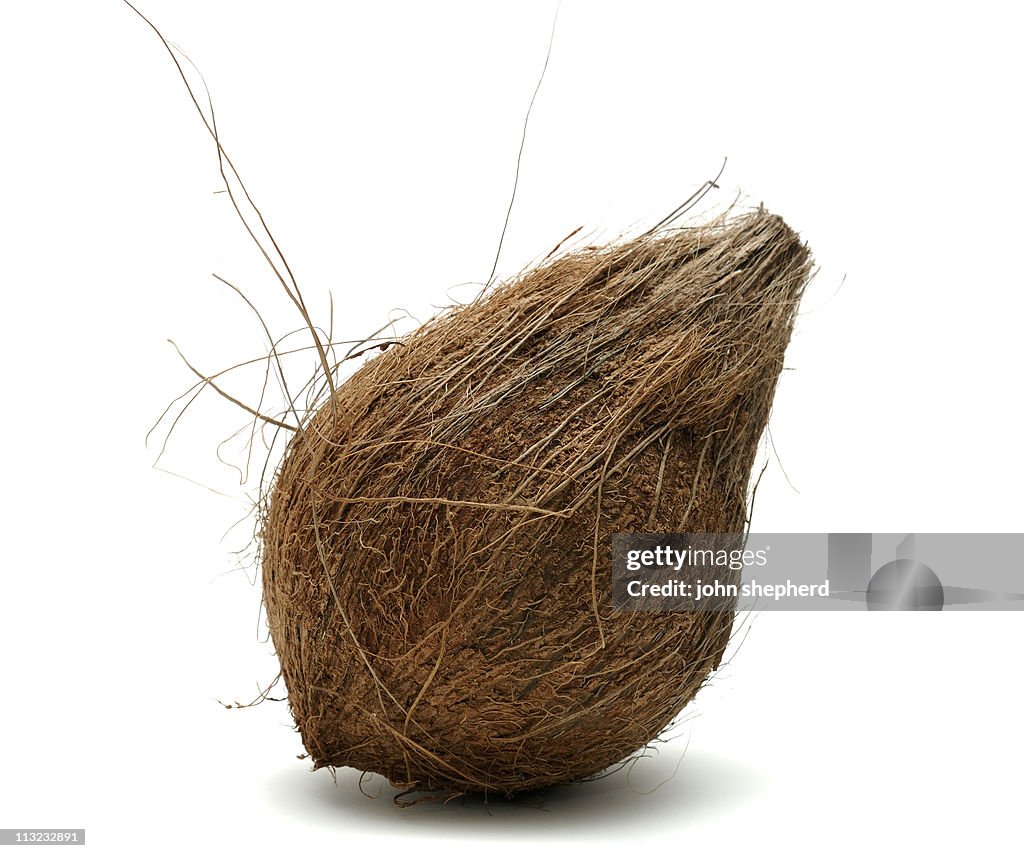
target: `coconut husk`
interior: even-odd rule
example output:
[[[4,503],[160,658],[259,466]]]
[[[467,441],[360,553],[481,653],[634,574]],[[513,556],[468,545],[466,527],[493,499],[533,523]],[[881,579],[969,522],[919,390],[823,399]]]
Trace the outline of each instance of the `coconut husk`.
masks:
[[[667,728],[719,664],[730,637],[733,612],[631,613],[611,608],[610,539],[616,531],[739,533],[746,527],[748,483],[811,261],[806,246],[778,216],[759,210],[696,227],[667,229],[550,259],[460,308],[444,313],[360,367],[292,437],[265,503],[262,528],[263,589],[268,619],[298,731],[316,767],[348,766],[383,774],[398,788],[506,794],[589,778],[644,747]]]

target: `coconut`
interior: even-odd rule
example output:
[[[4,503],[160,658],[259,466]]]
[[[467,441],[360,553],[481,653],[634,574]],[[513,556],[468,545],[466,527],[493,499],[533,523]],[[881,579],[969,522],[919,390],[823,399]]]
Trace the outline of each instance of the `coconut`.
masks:
[[[739,533],[746,528],[749,479],[810,265],[809,251],[782,219],[761,209],[694,227],[668,228],[551,258],[465,305],[442,314],[361,366],[301,425],[290,441],[262,507],[262,582],[268,621],[298,732],[316,768],[347,766],[384,775],[398,789],[507,794],[590,778],[648,745],[670,725],[720,663],[735,619],[731,611],[643,613],[614,610],[611,600],[611,536],[618,532]]]

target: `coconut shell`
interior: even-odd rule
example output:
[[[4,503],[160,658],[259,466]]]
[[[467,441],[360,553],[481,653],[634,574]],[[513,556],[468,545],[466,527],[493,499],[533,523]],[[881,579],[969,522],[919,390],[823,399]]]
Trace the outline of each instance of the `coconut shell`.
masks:
[[[697,227],[665,230],[551,259],[430,322],[360,367],[291,439],[264,506],[262,534],[263,588],[268,620],[297,728],[316,767],[348,766],[385,775],[396,788],[506,794],[586,779],[635,753],[664,732],[719,664],[733,625],[733,612],[643,613],[616,611],[611,604],[610,537],[617,532],[742,532],[746,526],[748,483],[811,260],[806,246],[780,218],[760,210]]]

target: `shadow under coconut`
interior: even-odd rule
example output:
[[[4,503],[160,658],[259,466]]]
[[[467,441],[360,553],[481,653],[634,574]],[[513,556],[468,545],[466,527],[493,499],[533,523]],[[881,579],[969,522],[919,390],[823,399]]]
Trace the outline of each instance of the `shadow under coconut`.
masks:
[[[462,831],[476,836],[482,833],[552,836],[619,832],[635,837],[636,829],[668,815],[676,822],[733,812],[769,788],[768,779],[760,772],[732,759],[688,750],[681,761],[678,750],[663,749],[596,780],[543,790],[509,799],[465,796],[444,800],[426,800],[400,808],[394,800],[398,792],[379,776],[364,776],[360,790],[360,774],[352,769],[337,770],[337,784],[327,772],[294,771],[274,782],[274,803],[321,823],[349,826],[356,817],[371,825],[379,821],[393,831],[396,823],[411,835],[449,837]],[[402,797],[408,800],[424,797],[420,794]]]

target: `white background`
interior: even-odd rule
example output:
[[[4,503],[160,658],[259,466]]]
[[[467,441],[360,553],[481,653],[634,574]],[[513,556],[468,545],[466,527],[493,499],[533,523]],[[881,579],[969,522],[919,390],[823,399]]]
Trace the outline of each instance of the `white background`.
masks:
[[[178,854],[185,848],[256,855],[391,847],[443,849],[450,854],[560,854],[565,848],[814,855],[911,849],[932,854],[1021,854],[1021,614],[764,614],[747,619],[742,645],[691,707],[674,740],[625,774],[551,794],[543,806],[394,807],[379,777],[360,795],[351,771],[310,773],[284,702],[229,712],[216,701],[249,700],[277,672],[251,577],[230,554],[246,544],[245,496],[215,448],[242,420],[228,407],[203,397],[172,439],[166,468],[196,483],[154,469],[143,437],[169,401],[192,382],[165,339],[172,336],[201,368],[211,371],[261,353],[261,333],[241,302],[209,276],[214,271],[242,285],[280,331],[298,325],[227,207],[212,147],[161,44],[127,8],[113,1],[6,4],[0,28],[4,121],[0,178],[4,286],[1,646],[4,680],[0,717],[0,826],[86,826],[90,850],[101,855]],[[763,202],[804,234],[821,266],[797,324],[770,427],[775,447],[757,499],[755,531],[1017,531],[1020,526],[1021,215],[1020,28],[1005,4],[817,4],[564,2],[549,69],[532,116],[501,271],[510,275],[581,224],[596,241],[662,217],[729,159],[714,205]],[[213,92],[223,139],[276,233],[319,319],[332,291],[341,334],[365,335],[401,306],[422,318],[456,283],[487,278],[505,213],[525,111],[544,58],[554,7],[547,3],[343,3],[139,0],[148,14],[201,68]]]

